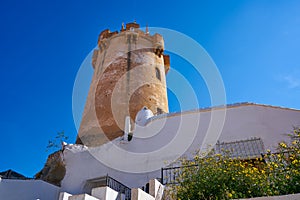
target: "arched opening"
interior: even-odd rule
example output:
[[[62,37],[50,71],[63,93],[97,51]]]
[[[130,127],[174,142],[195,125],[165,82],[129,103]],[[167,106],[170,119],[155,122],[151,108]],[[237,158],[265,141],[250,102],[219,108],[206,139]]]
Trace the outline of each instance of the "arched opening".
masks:
[[[157,115],[162,114],[163,114],[163,110],[161,108],[157,107]]]

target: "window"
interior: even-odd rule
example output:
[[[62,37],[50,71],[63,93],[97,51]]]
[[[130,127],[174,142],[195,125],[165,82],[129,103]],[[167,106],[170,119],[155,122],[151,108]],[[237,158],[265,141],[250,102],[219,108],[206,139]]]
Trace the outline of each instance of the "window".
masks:
[[[158,68],[155,68],[156,76],[157,79],[161,80],[161,76],[160,71]]]

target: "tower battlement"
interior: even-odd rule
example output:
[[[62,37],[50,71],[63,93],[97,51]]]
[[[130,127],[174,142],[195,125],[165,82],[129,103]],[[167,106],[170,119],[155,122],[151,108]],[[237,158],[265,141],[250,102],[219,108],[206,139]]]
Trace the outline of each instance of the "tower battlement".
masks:
[[[149,33],[146,26],[146,30],[144,33],[144,31],[140,29],[140,25],[135,22],[131,22],[133,23],[127,23],[125,28],[123,23],[120,31],[121,32],[117,31],[112,32],[108,29],[103,30],[99,35],[98,40],[98,46],[100,46],[99,44],[105,40],[111,38],[111,37],[119,35],[125,32],[130,32],[138,34],[140,36],[147,37],[155,43],[158,43],[163,44],[163,38],[160,34],[156,33],[155,34],[151,36]],[[163,46],[162,47],[163,49]]]
[[[164,55],[164,41],[162,35],[155,33],[154,35],[150,35],[147,26],[145,31],[144,31],[140,29],[140,25],[135,22],[131,22],[133,23],[127,23],[126,26],[123,23],[120,32],[116,31],[112,32],[108,29],[103,30],[99,35],[97,45],[98,43],[98,49],[94,51],[93,57],[92,60],[92,64],[93,68],[95,68],[96,62],[98,55],[108,48],[110,41],[118,37],[123,37],[126,42],[127,39],[127,42],[136,43],[139,38],[149,41],[150,45],[149,44],[140,48],[130,51],[153,51],[156,55],[160,57],[163,56],[164,63],[165,69],[165,73],[167,73],[170,68],[170,60],[169,55]]]

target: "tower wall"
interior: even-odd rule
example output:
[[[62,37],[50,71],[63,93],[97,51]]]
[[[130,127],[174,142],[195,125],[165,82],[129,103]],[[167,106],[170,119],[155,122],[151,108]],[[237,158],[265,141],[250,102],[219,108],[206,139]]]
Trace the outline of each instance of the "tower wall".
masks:
[[[89,146],[94,146],[99,145],[123,135],[125,120],[125,116],[130,116],[133,124],[136,114],[143,106],[147,106],[155,114],[168,113],[168,104],[166,88],[166,80],[165,75],[169,69],[169,56],[163,55],[164,43],[162,36],[158,34],[150,35],[140,30],[138,24],[134,23],[130,23],[118,33],[107,30],[103,31],[99,36],[98,45],[98,49],[94,51],[92,63],[94,68],[94,72],[78,135],[77,143],[82,143]]]

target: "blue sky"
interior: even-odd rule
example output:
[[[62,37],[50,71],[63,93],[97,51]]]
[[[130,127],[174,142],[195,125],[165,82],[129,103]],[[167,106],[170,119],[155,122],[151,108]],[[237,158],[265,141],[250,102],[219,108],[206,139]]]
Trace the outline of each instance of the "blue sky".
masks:
[[[69,142],[75,142],[76,132],[72,114],[72,91],[77,72],[81,64],[90,51],[96,46],[98,35],[103,29],[119,30],[122,22],[130,22],[135,19],[143,26],[163,27],[179,31],[191,37],[202,45],[210,55],[216,64],[222,76],[225,86],[228,103],[243,102],[253,102],[300,109],[300,11],[300,1],[294,0],[270,0],[186,1],[112,1],[63,1],[12,0],[0,2],[0,35],[1,69],[0,78],[1,104],[0,129],[2,140],[0,148],[1,156],[0,171],[12,169],[31,177],[42,168],[49,152],[45,151],[49,139],[53,139],[58,131],[64,130],[66,135],[70,137]],[[202,79],[194,73],[189,64],[181,58],[174,55],[171,59],[171,67],[181,72],[190,80],[198,94],[201,108],[210,105],[209,95]],[[175,100],[171,97],[170,104],[170,110],[175,112],[179,109]]]

